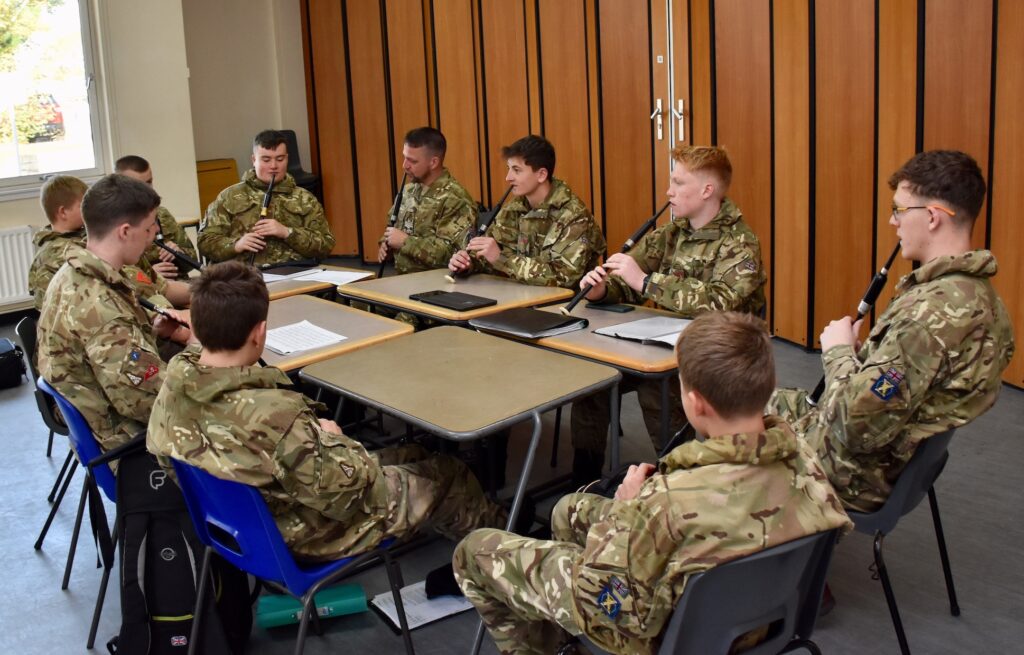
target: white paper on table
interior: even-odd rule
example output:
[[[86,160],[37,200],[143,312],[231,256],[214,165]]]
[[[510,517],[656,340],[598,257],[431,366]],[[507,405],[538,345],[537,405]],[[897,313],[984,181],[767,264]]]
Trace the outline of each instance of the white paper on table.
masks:
[[[369,271],[349,272],[345,271],[315,270],[296,276],[296,279],[309,280],[330,283],[336,285],[343,285],[370,277],[375,275]]]
[[[347,337],[330,331],[304,320],[300,322],[272,329],[267,331],[266,347],[279,354],[286,355],[297,352],[319,348],[335,344],[347,339]]]
[[[313,268],[288,274],[277,274],[265,272],[262,273],[263,278],[266,283],[300,278],[307,279],[307,277],[305,276],[312,276],[325,271],[321,268]],[[311,277],[309,279],[315,279]]]
[[[431,599],[427,598],[425,592],[425,580],[405,587],[401,591],[401,595],[409,629],[414,629],[443,618],[472,609],[473,605],[465,597],[455,596],[442,596]],[[371,599],[371,604],[383,614],[397,630],[400,626],[392,593],[388,591],[377,595]]]
[[[673,348],[678,340],[679,335],[692,320],[666,317],[653,317],[609,326],[594,330],[595,333],[640,342],[644,344],[656,344]]]

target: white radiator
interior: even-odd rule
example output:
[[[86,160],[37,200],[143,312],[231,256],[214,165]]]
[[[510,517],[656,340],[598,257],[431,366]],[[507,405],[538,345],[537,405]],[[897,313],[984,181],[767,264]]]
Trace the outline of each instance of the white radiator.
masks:
[[[32,240],[37,228],[26,226],[0,230],[0,312],[13,305],[20,305],[32,299],[28,289],[28,271],[33,259],[35,250]]]

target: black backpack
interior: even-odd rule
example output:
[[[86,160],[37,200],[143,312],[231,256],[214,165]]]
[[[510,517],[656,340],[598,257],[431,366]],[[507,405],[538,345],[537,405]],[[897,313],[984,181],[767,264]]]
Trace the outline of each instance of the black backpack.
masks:
[[[122,623],[120,633],[107,644],[108,650],[119,655],[153,655],[187,653],[197,589],[195,583],[205,547],[197,537],[179,488],[151,454],[143,452],[122,457],[117,472],[118,549],[120,557]],[[208,598],[217,600],[205,605],[199,652],[211,654],[242,653],[252,626],[252,600],[247,575],[215,556],[211,567],[214,587],[207,589]]]
[[[27,371],[22,349],[9,339],[0,337],[0,388],[12,388],[21,385]]]

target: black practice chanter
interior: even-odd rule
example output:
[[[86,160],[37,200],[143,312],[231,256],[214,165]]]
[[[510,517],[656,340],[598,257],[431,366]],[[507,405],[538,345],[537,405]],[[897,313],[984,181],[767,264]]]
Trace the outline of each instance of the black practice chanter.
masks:
[[[668,208],[671,204],[667,202],[652,216],[645,221],[626,241],[620,249],[618,253],[626,253],[649,231],[655,226],[658,219]],[[568,316],[575,307],[594,287],[588,284],[581,288],[573,298],[564,306],[559,311],[564,315]]]
[[[873,277],[869,286],[858,306],[855,321],[864,317],[871,309],[887,281],[889,270],[900,250],[901,245],[899,241],[884,265]],[[826,379],[824,374],[815,388],[806,399],[808,404],[815,406],[825,390]]]
[[[147,299],[138,295],[137,299],[139,303],[143,308],[156,313],[185,327],[190,327],[188,323],[177,318],[172,315],[164,309],[155,305]]]
[[[259,219],[258,217],[257,222],[258,222],[266,218],[276,177],[276,174],[273,174],[269,183],[262,202]],[[254,261],[257,253],[254,251],[250,253],[249,262],[250,267],[254,265]]]
[[[187,273],[190,269],[201,270],[201,264],[184,253],[167,245],[164,241],[165,240],[160,223],[157,220],[157,235],[154,244],[161,249],[169,253],[175,258],[182,273]]]
[[[395,227],[403,199],[404,188],[408,175],[406,171],[403,175],[402,181],[395,198],[391,214],[388,221],[388,227]],[[377,278],[383,277],[384,270],[388,259],[388,254],[381,260]]]
[[[509,186],[497,204],[481,217],[475,233],[471,231],[466,241],[466,247],[468,243],[473,237],[480,237],[485,235],[490,225],[495,218],[503,204],[512,190],[512,186]],[[456,283],[456,276],[452,274],[447,274],[444,279],[452,283]],[[467,272],[463,274],[459,274],[459,276],[467,276],[471,273]]]

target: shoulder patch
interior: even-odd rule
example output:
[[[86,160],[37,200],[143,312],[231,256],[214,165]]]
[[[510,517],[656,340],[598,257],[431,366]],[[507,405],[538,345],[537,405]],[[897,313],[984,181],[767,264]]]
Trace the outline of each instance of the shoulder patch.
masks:
[[[126,375],[133,385],[138,386],[142,381],[142,377],[138,376],[131,373],[126,373]]]
[[[609,587],[605,587],[597,599],[597,603],[602,612],[610,619],[615,619],[618,615],[621,609],[621,602]]]
[[[744,269],[751,272],[756,272],[757,266],[755,262],[751,259],[746,259],[741,266]]]
[[[900,385],[904,379],[904,375],[893,368],[890,368],[882,375],[874,381],[871,390],[875,395],[885,401],[890,400],[896,393]]]
[[[153,284],[152,280],[142,271],[138,270],[136,273],[136,280],[143,283],[148,284]]]
[[[150,365],[146,370],[142,378],[147,381],[159,373],[159,368],[155,365]]]

